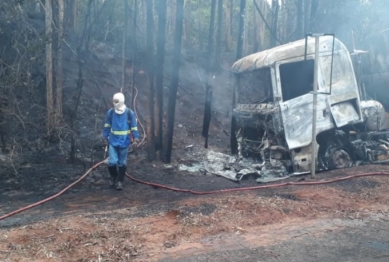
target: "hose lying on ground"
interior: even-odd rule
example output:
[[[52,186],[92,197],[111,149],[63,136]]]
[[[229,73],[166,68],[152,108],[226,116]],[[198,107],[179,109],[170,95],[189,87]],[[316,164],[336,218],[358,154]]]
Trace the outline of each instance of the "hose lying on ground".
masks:
[[[146,182],[135,178],[126,173],[127,177],[139,183],[151,186],[158,187],[165,189],[174,191],[181,192],[191,193],[197,195],[203,195],[221,193],[252,190],[265,189],[275,188],[293,185],[301,186],[304,185],[315,185],[326,184],[348,180],[354,178],[372,176],[380,176],[389,175],[389,172],[373,172],[371,173],[366,173],[346,176],[346,177],[337,178],[326,180],[315,181],[301,182],[288,182],[266,185],[256,186],[236,188],[229,189],[225,189],[209,191],[197,191],[177,188],[163,185],[151,182]]]
[[[105,162],[103,161],[102,161],[92,166],[89,170],[88,169],[84,175],[83,175],[78,179],[74,182],[72,183],[56,194],[47,198],[19,209],[7,214],[0,217],[0,220],[2,220],[6,218],[34,207],[49,201],[61,195],[76,184],[82,180],[92,171],[99,166]]]
[[[146,185],[161,188],[178,192],[182,192],[189,193],[197,195],[202,195],[222,193],[242,191],[253,190],[266,189],[282,187],[288,186],[292,186],[317,185],[326,184],[348,180],[353,178],[373,176],[384,176],[389,175],[389,172],[372,172],[370,173],[366,173],[351,175],[344,177],[318,181],[298,182],[289,182],[274,184],[257,186],[227,189],[208,191],[199,191],[184,189],[177,188],[156,183],[143,181],[133,177],[127,173],[126,174],[127,177],[136,182]],[[56,194],[47,198],[14,211],[4,215],[0,216],[0,220],[7,218],[42,204],[51,200],[61,195],[76,184],[82,180],[92,171],[105,162],[105,160],[98,163],[93,166],[88,170],[81,177],[71,184]]]

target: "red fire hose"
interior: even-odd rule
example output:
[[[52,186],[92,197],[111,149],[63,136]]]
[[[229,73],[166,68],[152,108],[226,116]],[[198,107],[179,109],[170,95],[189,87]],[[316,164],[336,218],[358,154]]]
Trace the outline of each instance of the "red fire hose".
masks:
[[[315,185],[326,184],[348,180],[354,178],[372,176],[380,176],[389,175],[389,172],[371,172],[373,173],[368,173],[352,175],[344,177],[318,181],[302,182],[289,182],[274,184],[257,186],[228,189],[217,190],[209,191],[197,191],[177,188],[163,185],[151,182],[142,181],[133,177],[126,173],[127,177],[139,183],[151,186],[158,187],[169,190],[180,192],[184,192],[191,193],[197,195],[203,195],[221,193],[252,190],[264,189],[275,188],[294,185],[300,186],[305,185]]]
[[[161,188],[174,191],[181,192],[189,193],[197,195],[202,195],[222,193],[242,191],[264,189],[275,188],[295,185],[295,186],[327,184],[342,181],[348,180],[353,178],[373,176],[384,176],[389,175],[389,172],[371,172],[373,173],[368,173],[352,175],[344,177],[318,181],[304,182],[288,182],[275,184],[256,186],[239,188],[227,189],[208,191],[199,191],[184,189],[177,188],[173,187],[150,182],[143,181],[135,178],[126,173],[127,177],[134,181],[142,184]],[[83,175],[78,179],[74,182],[56,194],[52,196],[9,213],[4,215],[0,217],[0,220],[7,218],[42,204],[51,200],[61,195],[65,192],[83,179],[92,171],[105,162],[101,161],[93,166]]]

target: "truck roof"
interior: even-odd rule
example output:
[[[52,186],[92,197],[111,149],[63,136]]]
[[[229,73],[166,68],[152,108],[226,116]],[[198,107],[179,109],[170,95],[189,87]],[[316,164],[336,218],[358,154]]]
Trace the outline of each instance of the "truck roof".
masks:
[[[276,62],[280,61],[304,56],[305,52],[305,39],[304,39],[275,47],[274,48],[259,52],[249,55],[240,59],[233,64],[231,71],[235,73],[240,73],[245,71],[249,71],[266,67],[270,67]],[[331,36],[321,36],[320,39],[320,52],[331,52],[334,38]],[[307,56],[314,54],[315,50],[315,38],[309,36],[307,43]],[[348,51],[344,44],[339,40],[335,37],[334,47],[334,51],[343,50]]]

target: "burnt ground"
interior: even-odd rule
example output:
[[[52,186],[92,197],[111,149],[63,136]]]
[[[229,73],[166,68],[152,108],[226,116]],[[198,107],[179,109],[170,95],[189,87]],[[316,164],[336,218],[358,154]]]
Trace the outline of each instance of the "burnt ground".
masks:
[[[290,186],[277,188],[198,195],[141,184],[126,178],[123,191],[117,192],[107,186],[108,173],[105,166],[101,165],[63,194],[43,204],[6,218],[0,221],[0,261],[388,261],[389,247],[389,235],[385,233],[389,219],[388,193],[389,176],[373,176],[316,186]],[[225,153],[229,153],[229,107],[231,100],[231,92],[228,75],[217,76],[211,80],[217,82],[214,92],[213,111],[208,150],[203,147],[204,140],[201,135],[204,93],[203,87],[199,83],[202,73],[185,64],[181,70],[185,80],[180,82],[177,106],[172,162],[168,165],[158,161],[148,162],[143,148],[135,150],[129,157],[129,174],[137,179],[182,189],[204,192],[226,189],[245,188],[258,185],[253,176],[236,183],[213,175],[196,172],[178,171],[179,164],[191,165],[201,161],[209,150]],[[78,162],[68,163],[65,143],[37,151],[17,150],[8,155],[0,155],[0,216],[47,198],[57,193],[82,176],[89,168],[103,159],[104,152],[98,144],[103,118],[89,119],[90,115],[103,116],[105,111],[89,96],[98,93],[87,80],[79,118],[80,138]],[[389,171],[389,165],[367,165],[317,174],[316,181],[368,172]],[[146,90],[139,85],[138,115],[141,122],[145,120]],[[115,91],[112,87],[102,86],[102,91],[108,101]],[[284,181],[313,181],[307,175],[291,178]]]
[[[252,190],[206,195],[196,195],[184,192],[177,192],[134,182],[127,177],[123,191],[119,192],[108,187],[106,167],[102,165],[81,181],[62,195],[48,202],[0,221],[0,261],[304,261],[387,261],[389,252],[389,236],[385,234],[389,219],[388,193],[389,176],[376,176],[360,178],[323,185],[309,186],[292,186],[270,189]],[[53,195],[80,177],[88,166],[74,165],[59,162],[22,167],[17,176],[1,184],[1,215],[5,214]],[[206,174],[177,171],[175,167],[157,162],[145,162],[143,153],[139,151],[130,155],[131,166],[129,172],[135,179],[202,192],[230,188],[244,188],[258,185],[254,179],[249,178],[236,183],[224,178]],[[316,180],[329,179],[359,173],[389,171],[389,167],[382,165],[369,165],[319,173]],[[189,152],[183,149],[181,163],[188,156],[203,150],[200,146]],[[309,175],[291,178],[285,181],[312,181]],[[55,176],[49,175],[61,171]]]

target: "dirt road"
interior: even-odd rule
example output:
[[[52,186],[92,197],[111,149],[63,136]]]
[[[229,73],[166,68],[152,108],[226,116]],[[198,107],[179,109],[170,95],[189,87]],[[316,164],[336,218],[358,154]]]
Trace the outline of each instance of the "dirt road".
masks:
[[[160,261],[189,262],[212,261],[217,262],[236,261],[259,262],[279,262],[283,261],[294,262],[304,261],[309,262],[319,261],[326,262],[340,261],[347,262],[355,262],[378,261],[385,262],[389,260],[389,238],[387,231],[389,224],[388,220],[382,215],[378,215],[362,220],[319,220],[296,224],[278,228],[271,232],[271,241],[268,232],[257,232],[256,239],[262,239],[262,244],[255,245],[242,241],[229,249],[206,254],[186,257],[178,259],[172,259],[168,258]]]

